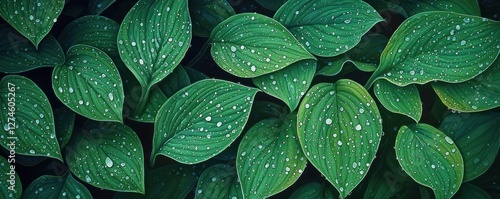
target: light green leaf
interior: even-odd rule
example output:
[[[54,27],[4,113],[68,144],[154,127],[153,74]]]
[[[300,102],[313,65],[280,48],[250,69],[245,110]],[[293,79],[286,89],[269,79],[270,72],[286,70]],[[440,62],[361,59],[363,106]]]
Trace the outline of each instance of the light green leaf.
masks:
[[[226,19],[231,16],[236,14],[231,5],[225,0],[189,0],[189,7],[193,25],[193,34],[197,36],[204,37],[209,37],[213,28]]]
[[[396,139],[395,148],[398,161],[405,172],[418,183],[432,189],[437,199],[450,198],[457,192],[462,182],[464,171],[464,163],[462,156],[453,139],[432,126],[425,124],[415,124],[417,125],[402,126],[399,131]]]
[[[151,161],[153,165],[157,155],[164,155],[184,164],[194,164],[210,159],[224,150],[237,138],[242,131],[249,117],[254,97],[258,90],[222,80],[208,79],[199,81],[178,91],[165,102],[158,112],[155,121]]]
[[[303,149],[308,159],[326,178],[340,193],[341,197],[344,198],[358,185],[367,173],[376,154],[382,135],[382,126],[381,117],[376,104],[367,91],[359,84],[351,80],[341,79],[334,84],[326,83],[317,84],[310,89],[299,106],[298,115],[298,136]]]
[[[108,122],[97,122],[89,120],[81,132],[74,133],[73,137],[66,148],[66,160],[70,170],[77,177],[83,181],[93,186],[103,189],[125,192],[145,193],[144,178],[144,155],[142,145],[140,139],[132,129],[123,124]]]
[[[295,114],[290,114],[281,119],[270,119],[264,120],[251,127],[246,133],[239,145],[236,162],[238,175],[241,180],[242,189],[244,198],[266,198],[276,194],[286,189],[298,180],[305,168],[307,161],[300,147],[299,141],[297,137],[297,127],[296,129],[297,119]]]
[[[66,63],[55,68],[52,75],[52,86],[57,98],[73,111],[81,115],[94,120],[103,121],[113,121],[122,122],[122,112],[124,97],[123,88],[120,76],[112,60],[102,51],[94,47],[80,44],[71,47],[67,52],[67,58]]]
[[[368,4],[360,0],[339,0],[335,1],[327,0],[313,0],[309,1],[297,0],[288,0],[276,13],[274,18],[290,30],[290,31],[305,47],[311,53],[318,56],[329,57],[339,55],[351,49],[359,43],[362,36],[366,33],[377,23],[383,21],[383,18],[379,15],[375,9]]]
[[[100,14],[112,4],[117,0],[90,0],[88,6],[89,11],[91,15],[98,15]]]
[[[273,11],[277,11],[287,0],[254,0],[263,7],[269,10]]]
[[[293,192],[289,199],[328,199],[339,198],[338,194],[333,187],[326,183],[320,184],[317,182],[313,182],[304,185],[299,188]]]
[[[481,16],[480,9],[479,5],[477,0],[419,0],[412,0],[408,1],[404,1],[400,3],[400,6],[404,8],[410,16],[423,12],[432,11],[444,11],[453,12],[470,15]]]
[[[439,82],[433,82],[432,86],[435,91],[443,103],[449,108],[463,112],[477,112],[492,109],[500,106],[500,59],[497,59],[487,70],[476,77],[475,78],[465,82],[454,84]]]
[[[16,154],[32,156],[43,156],[57,159],[62,161],[60,149],[56,137],[54,122],[54,118],[51,105],[43,91],[32,81],[26,77],[15,75],[4,76],[0,83],[0,109],[2,117],[0,117],[0,125],[3,126],[3,131],[0,131],[0,143],[5,149],[10,150],[14,145]]]
[[[200,177],[198,181],[195,198],[198,199],[204,199],[227,198],[231,199],[234,198],[243,198],[241,187],[237,172],[235,167],[230,165],[224,164],[216,164],[206,169]]]
[[[468,199],[475,198],[486,199],[490,199],[492,198],[487,192],[480,188],[476,186],[469,183],[464,183],[462,185],[454,198],[461,199]]]
[[[19,0],[19,2],[13,1],[0,1],[0,16],[19,32],[32,42],[37,49],[42,40],[49,32],[64,8],[65,0]]]
[[[263,15],[254,13],[244,13],[230,17],[215,27],[211,33],[209,41],[212,45],[211,54],[215,62],[224,70],[236,76],[247,78],[255,77],[273,72],[282,69],[291,64],[301,60],[316,58],[307,52],[304,48],[285,27],[273,19]]]
[[[191,42],[192,33],[187,1],[169,0],[161,1],[139,0],[133,7],[125,17],[120,27],[118,35],[118,47],[120,56],[124,63],[137,79],[142,87],[142,91],[136,113],[143,111],[149,95],[150,88],[170,74],[183,58]]]
[[[56,136],[59,143],[61,149],[65,147],[69,141],[71,137],[74,127],[74,125],[76,114],[71,110],[65,106],[64,106],[60,108],[59,108],[54,111],[55,126]]]
[[[300,100],[307,90],[312,82],[314,75],[316,71],[316,61],[312,60],[305,60],[296,62],[289,66],[281,70],[257,77],[253,78],[253,83],[257,86],[263,91],[272,96],[274,96],[286,103],[291,111],[295,110],[298,105]]]
[[[2,175],[0,175],[0,197],[5,198],[13,198],[17,199],[21,198],[22,192],[23,191],[22,186],[20,179],[15,170],[15,165],[11,165],[9,161],[12,161],[14,164],[15,158],[12,158],[6,159],[2,156],[0,156],[0,171]]]
[[[420,97],[419,91],[415,85],[408,85],[404,87],[400,87],[389,82],[389,81],[381,79],[376,81],[375,84],[374,91],[375,95],[382,105],[388,110],[394,113],[402,114],[411,118],[417,123],[419,122],[422,115],[422,103]]]
[[[480,74],[492,64],[500,52],[500,22],[478,17],[454,13],[438,11],[420,13],[411,17],[401,24],[390,39],[380,58],[380,65],[368,81],[367,86],[371,86],[375,80],[382,78],[400,86],[416,83],[421,84],[433,81],[439,81],[457,83],[469,80]]]
[[[56,39],[52,35],[48,35],[40,44],[38,50],[25,38],[12,28],[6,24],[0,24],[0,35],[2,35],[0,42],[0,72],[9,73],[19,73],[42,67],[52,66],[53,67],[64,63],[64,54]]]
[[[33,181],[27,188],[23,195],[23,198],[30,199],[62,199],[66,198],[71,199],[76,198],[87,199],[91,199],[93,198],[89,190],[82,184],[73,178],[71,174],[69,172],[63,176],[55,176],[45,175],[41,176]]]
[[[480,112],[482,113],[463,114],[452,114],[446,117],[441,124],[440,129],[455,141],[458,148],[463,155],[463,159],[465,164],[464,177],[463,181],[465,182],[473,180],[487,171],[491,167],[497,156],[500,146],[500,129],[497,127],[500,122],[500,114],[496,112]]]

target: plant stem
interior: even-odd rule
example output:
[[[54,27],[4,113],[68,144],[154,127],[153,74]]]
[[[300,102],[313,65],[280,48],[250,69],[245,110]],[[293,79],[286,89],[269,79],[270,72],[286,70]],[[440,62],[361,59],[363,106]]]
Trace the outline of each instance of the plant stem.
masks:
[[[145,108],[148,99],[150,87],[149,86],[147,87],[143,87],[141,92],[141,96],[136,108],[135,107],[134,114],[132,115],[137,115],[137,116],[141,114]]]
[[[192,67],[195,64],[204,56],[210,44],[210,40],[207,40],[207,41],[203,46],[198,53],[186,66],[188,68]]]

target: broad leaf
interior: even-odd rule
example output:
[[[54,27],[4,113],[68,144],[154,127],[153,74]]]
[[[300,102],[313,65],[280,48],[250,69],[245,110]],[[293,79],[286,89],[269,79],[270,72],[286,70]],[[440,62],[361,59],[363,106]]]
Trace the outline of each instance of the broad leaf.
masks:
[[[88,7],[90,14],[94,15],[98,15],[100,14],[112,4],[117,0],[90,0],[88,6]]]
[[[301,149],[299,141],[297,137],[297,127],[296,129],[297,119],[295,114],[290,114],[281,119],[270,119],[264,120],[251,127],[246,133],[239,146],[236,162],[238,175],[241,180],[241,184],[244,198],[266,198],[276,194],[286,189],[298,180],[305,168],[307,161]]]
[[[153,164],[157,155],[164,155],[184,164],[193,164],[205,161],[218,154],[230,145],[241,133],[248,119],[254,97],[258,90],[222,80],[209,79],[199,81],[178,91],[165,102],[158,112],[155,121],[151,161]]]
[[[375,8],[379,13],[390,12],[390,14],[394,13],[398,13],[405,17],[406,18],[408,18],[408,15],[406,11],[401,7],[401,3],[400,1],[382,0],[363,0]]]
[[[189,7],[191,16],[193,23],[193,34],[197,36],[204,37],[209,37],[213,28],[226,19],[231,16],[236,14],[230,4],[225,0],[189,0]]]
[[[140,122],[152,123],[155,121],[155,117],[158,111],[168,98],[160,88],[156,86],[153,86],[150,91],[144,110],[137,114],[133,110],[137,108],[138,104],[139,96],[137,95],[133,96],[125,96],[132,100],[138,100],[136,102],[130,101],[124,105],[126,110],[127,110],[126,115],[129,119]],[[139,91],[138,89],[134,91]]]
[[[339,0],[335,1],[327,0],[313,0],[309,1],[297,0],[288,0],[276,13],[274,18],[288,28],[293,35],[301,42],[310,53],[319,56],[329,57],[339,55],[351,49],[359,43],[363,35],[369,31],[373,25],[384,20],[373,7],[361,0]]]
[[[424,124],[415,124],[417,125],[402,126],[399,131],[396,140],[395,148],[398,161],[405,172],[418,183],[433,189],[436,199],[451,198],[457,192],[462,182],[464,174],[464,163],[462,156],[453,139],[430,125]]]
[[[16,170],[15,165],[11,165],[10,162],[15,163],[15,158],[12,158],[6,159],[2,156],[0,156],[0,171],[2,175],[0,175],[0,197],[3,198],[13,198],[17,199],[21,198],[22,192],[23,191],[21,182],[19,177],[17,174]]]
[[[74,112],[65,106],[62,107],[57,109],[54,112],[55,127],[56,135],[58,141],[61,149],[65,147],[69,141],[71,137],[74,128],[74,124],[76,115]]]
[[[263,91],[272,96],[274,96],[286,103],[291,111],[295,110],[298,105],[300,100],[305,93],[309,88],[312,82],[314,75],[316,71],[316,61],[312,60],[304,60],[295,63],[281,70],[257,77],[253,79],[254,84],[257,86]]]
[[[422,115],[422,104],[418,90],[415,85],[410,85],[403,87],[397,86],[386,80],[381,79],[375,82],[374,93],[377,98],[386,109],[394,113],[402,114],[411,118],[417,123],[418,123]]]
[[[471,181],[484,173],[491,167],[497,156],[500,146],[500,129],[497,127],[500,122],[500,114],[495,112],[480,112],[482,113],[464,114],[451,114],[445,118],[440,127],[443,131],[445,133],[454,140],[458,148],[462,154],[465,166],[463,181]]]
[[[244,13],[230,17],[215,27],[211,33],[209,41],[212,45],[211,54],[215,62],[224,70],[236,76],[247,78],[255,77],[273,72],[282,69],[291,64],[304,59],[316,59],[304,49],[304,48],[286,28],[278,22],[273,19],[260,14],[252,13]]]
[[[289,199],[329,199],[338,198],[338,192],[335,191],[334,187],[326,183],[321,184],[317,182],[313,182],[304,185],[299,188],[293,192]]]
[[[171,96],[183,88],[191,84],[190,78],[184,67],[180,66],[176,67],[172,74],[171,74],[165,78],[165,79],[158,83],[158,85],[161,90],[167,97]]]
[[[287,0],[254,0],[263,7],[269,10],[273,11],[277,11]]]
[[[56,95],[68,108],[81,115],[94,120],[105,121],[113,121],[122,122],[122,112],[124,97],[123,88],[120,76],[112,60],[102,51],[94,47],[85,45],[78,44],[71,47],[67,52],[67,58],[66,63],[55,68],[52,75],[52,83],[53,89]]]
[[[66,175],[62,176],[54,176],[44,175],[36,179],[28,186],[23,195],[23,198],[36,199],[38,198],[43,199],[58,199],[65,198],[72,199],[70,198],[87,199],[91,199],[93,198],[89,190],[82,184],[73,178],[71,174],[67,173]]]
[[[476,186],[469,183],[465,183],[461,185],[461,186],[455,197],[455,198],[460,199],[480,198],[483,199],[490,199],[492,198],[487,192],[480,188]]]
[[[317,84],[310,89],[299,106],[298,115],[298,136],[303,149],[308,159],[326,178],[329,182],[333,184],[343,198],[347,196],[361,181],[367,173],[376,154],[382,135],[382,128],[381,117],[376,104],[367,91],[359,84],[351,80],[341,79],[334,84],[324,83]]]
[[[416,83],[421,84],[433,81],[439,81],[457,83],[469,80],[480,74],[492,64],[500,52],[500,22],[478,17],[454,13],[438,11],[417,14],[404,21],[394,33],[390,39],[380,58],[380,64],[366,85],[371,86],[375,80],[382,78],[400,86]]]
[[[42,40],[49,32],[64,8],[65,0],[19,0],[19,2],[13,1],[0,1],[0,16],[34,44],[35,48],[38,48],[39,44]]]
[[[42,40],[37,50],[26,38],[25,38],[12,28],[6,24],[0,24],[0,34],[2,37],[0,40],[0,72],[9,73],[19,73],[42,67],[51,66],[56,66],[64,63],[64,54],[56,39],[51,34]]]
[[[190,68],[184,68],[189,78],[191,83],[197,82],[197,81],[205,79],[208,79],[209,77],[203,73],[194,69]]]
[[[473,79],[465,82],[454,84],[439,82],[433,82],[432,86],[435,91],[441,100],[447,107],[464,112],[477,112],[492,109],[500,106],[500,59],[498,59],[484,72]]]
[[[404,8],[410,17],[411,16],[422,12],[433,11],[444,11],[453,12],[470,15],[481,16],[480,9],[479,5],[477,0],[438,0],[440,1],[434,0],[411,0],[405,1],[400,3],[400,6]]]
[[[3,131],[0,131],[0,144],[7,150],[14,146],[16,154],[32,156],[42,156],[54,158],[62,161],[60,149],[56,136],[54,122],[54,118],[51,105],[47,97],[41,89],[31,80],[22,76],[14,75],[4,76],[0,83],[0,111],[2,116],[0,125],[3,126]]]
[[[107,122],[97,122],[89,120],[84,129],[80,132],[74,133],[73,137],[66,148],[66,160],[70,170],[77,177],[83,181],[98,188],[123,192],[132,192],[145,193],[144,172],[144,155],[142,145],[139,138],[133,130],[123,124]]]
[[[200,177],[197,185],[195,198],[198,199],[232,198],[243,198],[240,182],[237,172],[235,167],[230,165],[224,164],[216,164],[206,169]]]

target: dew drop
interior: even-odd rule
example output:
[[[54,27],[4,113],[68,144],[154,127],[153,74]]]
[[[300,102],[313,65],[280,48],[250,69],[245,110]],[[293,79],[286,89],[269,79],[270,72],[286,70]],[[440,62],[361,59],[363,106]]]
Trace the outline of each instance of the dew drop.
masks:
[[[210,121],[212,120],[211,116],[208,116],[204,119],[209,122]]]
[[[113,100],[114,98],[113,94],[111,93],[109,93],[108,96],[110,100]]]
[[[332,124],[332,120],[329,118],[328,119],[327,118],[325,122],[327,125],[331,125]]]
[[[105,162],[106,166],[108,167],[112,167],[113,165],[113,161],[108,157],[106,157]]]
[[[360,131],[362,128],[363,127],[359,124],[358,123],[355,127],[355,130]]]
[[[450,137],[446,136],[445,139],[446,142],[450,144],[453,144],[454,143],[452,139]]]

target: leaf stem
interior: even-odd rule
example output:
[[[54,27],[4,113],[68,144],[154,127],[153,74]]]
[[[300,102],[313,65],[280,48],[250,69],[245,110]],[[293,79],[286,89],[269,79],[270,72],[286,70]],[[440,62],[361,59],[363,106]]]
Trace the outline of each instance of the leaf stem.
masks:
[[[205,54],[207,50],[210,45],[210,40],[211,42],[210,38],[203,46],[198,53],[186,66],[186,68],[190,68],[191,67],[199,61]]]
[[[142,89],[141,96],[136,108],[135,108],[133,116],[134,115],[140,115],[143,111],[145,108],[149,95],[150,88],[149,86],[147,87],[143,87]]]

